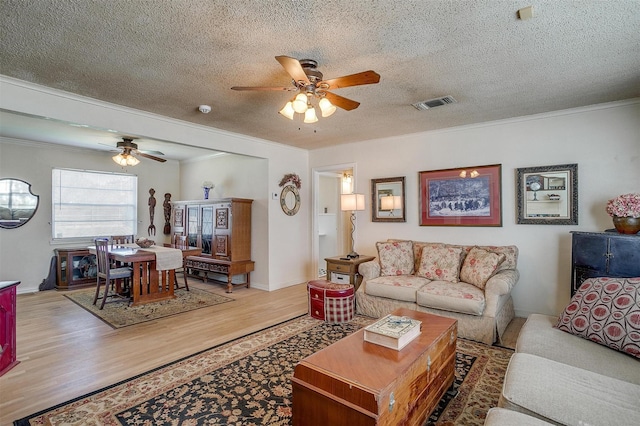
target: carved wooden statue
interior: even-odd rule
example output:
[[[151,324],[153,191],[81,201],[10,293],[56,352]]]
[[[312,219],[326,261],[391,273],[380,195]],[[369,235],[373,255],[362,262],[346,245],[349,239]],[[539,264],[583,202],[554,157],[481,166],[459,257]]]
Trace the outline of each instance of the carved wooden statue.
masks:
[[[170,216],[171,218],[171,194],[169,193],[165,193],[164,196],[164,200],[163,204],[164,214],[165,223],[163,233],[166,235],[170,235],[171,233]]]

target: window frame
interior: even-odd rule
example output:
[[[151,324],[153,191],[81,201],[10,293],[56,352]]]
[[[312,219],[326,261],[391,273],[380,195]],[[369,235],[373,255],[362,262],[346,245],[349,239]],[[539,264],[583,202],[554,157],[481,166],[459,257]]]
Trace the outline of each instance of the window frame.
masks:
[[[97,237],[109,237],[113,235],[137,235],[138,189],[138,176],[134,174],[63,168],[52,168],[51,235],[53,242],[63,242],[92,240]],[[71,223],[77,223],[77,228],[75,233]],[[74,217],[83,217],[88,219],[74,219]],[[102,183],[96,181],[105,178]],[[122,203],[113,202],[122,199]]]

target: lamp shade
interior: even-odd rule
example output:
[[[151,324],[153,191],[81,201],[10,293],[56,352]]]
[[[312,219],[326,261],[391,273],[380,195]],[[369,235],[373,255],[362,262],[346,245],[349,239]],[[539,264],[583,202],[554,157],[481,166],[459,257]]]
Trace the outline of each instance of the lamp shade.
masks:
[[[384,196],[380,198],[380,209],[386,211],[395,209],[394,208],[394,199],[393,195],[387,195],[389,196]]]
[[[306,111],[305,114],[304,123],[314,123],[318,121],[317,115],[316,115],[314,107],[310,106]]]
[[[303,93],[299,93],[295,98],[293,102],[292,103],[292,107],[296,113],[304,113],[307,109],[307,96]]]
[[[328,117],[333,114],[336,110],[336,106],[335,106],[326,98],[321,98],[319,102],[319,106],[321,110],[322,114],[322,117]]]
[[[290,101],[286,103],[286,105],[279,111],[279,115],[280,114],[291,120],[293,120],[295,110],[293,109],[292,102]]]
[[[365,209],[365,198],[364,194],[352,193],[354,194],[341,194],[341,211],[361,211]]]

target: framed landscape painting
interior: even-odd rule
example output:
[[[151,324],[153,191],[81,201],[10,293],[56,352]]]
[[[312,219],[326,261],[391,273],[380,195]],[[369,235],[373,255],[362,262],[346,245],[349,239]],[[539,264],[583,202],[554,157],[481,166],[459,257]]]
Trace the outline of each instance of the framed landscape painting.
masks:
[[[419,172],[420,198],[420,226],[502,226],[501,195],[501,164],[493,165],[426,171]]]

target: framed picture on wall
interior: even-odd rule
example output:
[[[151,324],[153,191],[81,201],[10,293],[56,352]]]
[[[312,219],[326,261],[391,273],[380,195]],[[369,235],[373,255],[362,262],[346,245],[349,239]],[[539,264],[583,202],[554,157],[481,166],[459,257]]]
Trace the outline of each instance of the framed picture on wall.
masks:
[[[426,171],[419,172],[420,198],[420,226],[502,226],[501,193],[501,164]]]

